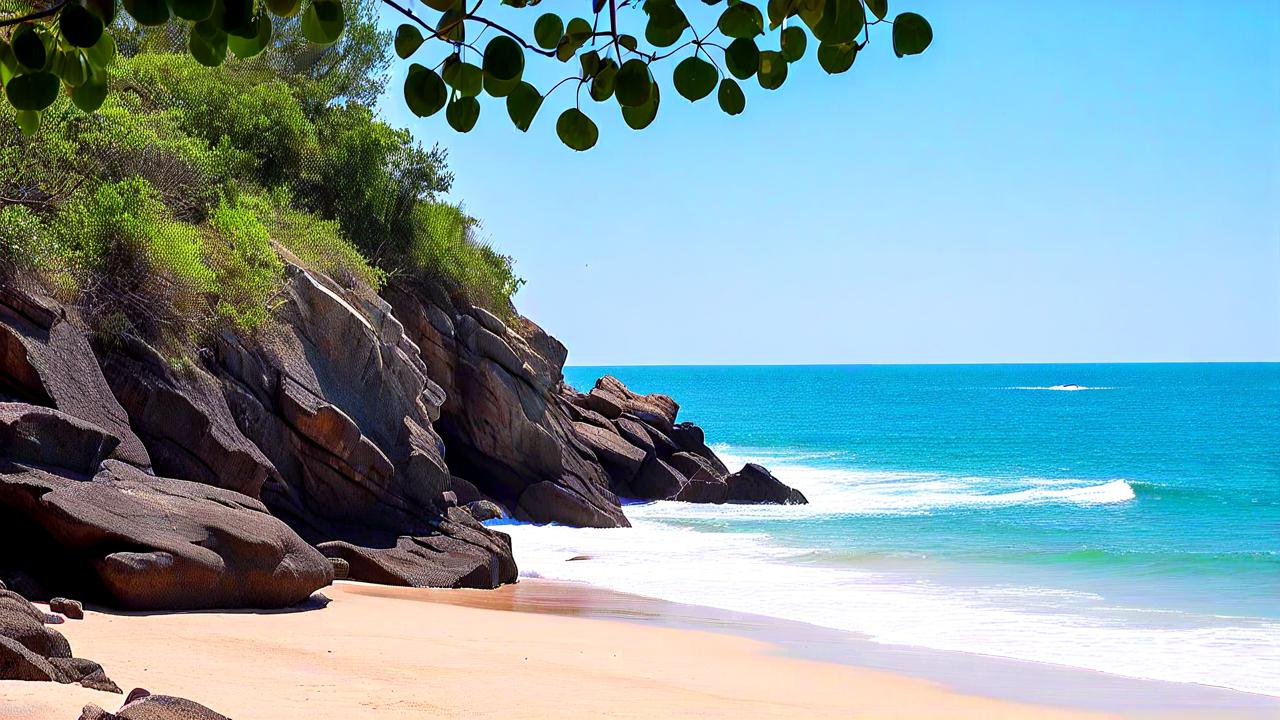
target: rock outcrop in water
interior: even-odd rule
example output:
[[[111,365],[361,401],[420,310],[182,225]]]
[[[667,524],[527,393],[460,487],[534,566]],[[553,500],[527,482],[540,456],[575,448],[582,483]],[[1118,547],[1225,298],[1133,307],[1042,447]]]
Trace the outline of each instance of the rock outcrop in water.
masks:
[[[488,588],[516,580],[517,571],[509,537],[477,520],[507,515],[522,521],[605,528],[628,526],[618,497],[706,502],[804,502],[803,496],[755,465],[733,474],[706,444],[701,428],[678,420],[679,406],[668,396],[635,394],[611,376],[583,395],[562,380],[567,348],[523,317],[509,324],[481,308],[458,303],[435,284],[392,285],[381,295],[345,288],[322,276],[291,265],[272,323],[252,337],[225,331],[189,357],[177,361],[135,337],[97,338],[92,343],[74,309],[10,284],[0,289],[0,576],[22,581],[32,595],[68,595],[118,607],[160,609],[291,605],[332,580],[335,566],[357,580],[401,585]]]

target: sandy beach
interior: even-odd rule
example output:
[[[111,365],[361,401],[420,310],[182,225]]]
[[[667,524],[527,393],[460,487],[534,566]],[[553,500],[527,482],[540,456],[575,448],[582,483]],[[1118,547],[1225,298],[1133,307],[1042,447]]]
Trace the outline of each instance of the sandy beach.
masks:
[[[133,687],[195,699],[233,718],[346,718],[376,716],[403,718],[643,718],[666,717],[733,718],[1093,718],[1139,716],[1007,701],[962,693],[930,681],[884,671],[785,656],[769,643],[722,633],[665,627],[660,623],[599,619],[599,605],[609,599],[584,588],[533,580],[495,592],[421,590],[341,583],[326,589],[327,607],[268,613],[112,614],[90,611],[83,620],[60,625],[78,655],[98,660],[126,692]],[[122,698],[63,684],[0,682],[0,717],[9,720],[73,720],[87,702],[114,709]],[[1216,713],[1178,713],[1182,717],[1223,717]],[[618,610],[643,621],[645,612]]]

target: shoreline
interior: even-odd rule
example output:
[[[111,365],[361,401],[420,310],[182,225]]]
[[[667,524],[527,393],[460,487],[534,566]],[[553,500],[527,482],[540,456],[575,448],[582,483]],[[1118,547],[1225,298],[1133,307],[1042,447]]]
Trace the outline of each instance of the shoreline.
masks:
[[[78,654],[98,660],[125,691],[135,687],[187,697],[233,718],[344,718],[383,714],[394,717],[715,717],[1090,718],[1117,717],[1249,718],[1271,716],[1280,704],[1262,696],[1118,678],[1025,663],[925,652],[873,652],[875,643],[813,626],[686,606],[569,583],[526,579],[495,591],[429,590],[340,582],[321,591],[331,602],[314,602],[302,609],[263,612],[105,613],[91,607],[84,620],[59,625]],[[88,701],[112,710],[123,698],[74,686],[0,681],[0,716],[9,720],[73,718]],[[1012,696],[1019,685],[1040,692],[1037,702]],[[1123,707],[1097,707],[1103,698],[1124,698]],[[964,677],[1000,682],[966,686]],[[947,666],[960,674],[944,677]]]

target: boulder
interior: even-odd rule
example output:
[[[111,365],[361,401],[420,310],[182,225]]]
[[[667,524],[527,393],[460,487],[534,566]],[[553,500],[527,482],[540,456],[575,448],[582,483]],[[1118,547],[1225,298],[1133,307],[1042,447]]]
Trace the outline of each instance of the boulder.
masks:
[[[350,579],[381,584],[421,587],[472,588],[489,589],[517,580],[517,567],[512,556],[510,536],[481,526],[466,509],[450,507],[437,532],[421,536],[400,536],[391,547],[361,547],[341,541],[320,544],[320,550],[330,556],[342,558],[350,564]]]
[[[152,695],[144,689],[132,690],[123,706],[113,714],[91,703],[83,708],[80,720],[228,720],[230,719],[196,702],[179,697],[160,695]]]
[[[562,367],[567,354],[563,346],[525,318],[516,318],[510,326],[495,316],[475,307],[457,305],[440,287],[427,283],[392,285],[383,291],[397,315],[404,320],[406,332],[420,349],[429,375],[443,387],[445,399],[437,427],[447,449],[449,471],[473,485],[481,496],[511,509],[515,517],[526,521],[596,527],[615,527],[629,525],[610,486],[610,477],[593,449],[580,437],[574,422],[608,426],[608,420],[598,416],[588,419],[562,395]]]
[[[113,452],[119,443],[119,439],[90,423],[54,409],[20,403],[0,403],[0,455],[14,461],[41,465],[62,467],[77,473],[93,473],[104,458]]]
[[[715,453],[706,445],[704,433],[702,428],[690,422],[682,422],[674,425],[669,434],[673,443],[683,451],[696,455],[708,461],[717,471],[722,476],[729,475],[729,470]]]
[[[135,339],[127,337],[109,346],[99,344],[96,348],[103,373],[115,396],[127,412],[133,427],[147,448],[156,474],[180,478],[233,490],[260,499],[262,487],[268,478],[279,477],[275,466],[239,429],[217,379],[195,359],[176,368],[153,348]]]
[[[726,483],[728,487],[727,502],[736,503],[807,504],[807,500],[801,492],[782,483],[765,468],[757,464],[749,463],[741,470],[728,476]]]
[[[669,432],[675,422],[680,407],[672,398],[660,394],[640,395],[631,391],[617,378],[606,375],[598,380],[591,393],[605,396],[618,403],[622,412],[630,413],[646,423],[652,425],[665,432]]]
[[[54,597],[49,602],[50,611],[59,613],[70,619],[80,620],[84,618],[83,605],[79,601],[58,597]]]
[[[0,589],[0,680],[46,681],[81,684],[85,687],[108,692],[120,692],[119,688],[106,676],[100,665],[89,660],[73,657],[70,646],[65,637],[44,625],[44,613],[22,597],[10,591]]]
[[[687,482],[686,478],[670,465],[656,457],[651,457],[646,460],[637,474],[631,481],[630,486],[638,499],[664,500],[675,499]]]
[[[626,482],[638,471],[646,456],[645,450],[632,445],[611,429],[605,429],[585,423],[574,423],[574,427],[578,435],[603,463],[612,476],[616,473],[622,476],[621,481]]]
[[[671,455],[667,460],[670,465],[691,481],[718,483],[723,483],[726,475],[717,468],[707,459],[701,456],[682,451]]]
[[[482,522],[489,520],[506,518],[508,514],[497,504],[487,500],[478,500],[466,504],[465,508],[472,516],[476,520]]]
[[[279,520],[269,515],[262,503],[235,492],[197,483],[151,476],[123,462],[107,459],[93,478],[0,460],[0,546],[24,548],[4,561],[40,579],[43,585],[118,607],[141,610],[183,610],[232,607],[282,607],[296,604],[332,581],[332,570],[324,557]]]
[[[111,392],[98,367],[84,330],[76,325],[65,310],[52,301],[0,283],[0,398],[53,408],[103,429],[105,433],[118,439],[118,443],[111,451],[113,457],[143,468],[150,468],[150,458],[142,442],[133,432],[127,414]]]

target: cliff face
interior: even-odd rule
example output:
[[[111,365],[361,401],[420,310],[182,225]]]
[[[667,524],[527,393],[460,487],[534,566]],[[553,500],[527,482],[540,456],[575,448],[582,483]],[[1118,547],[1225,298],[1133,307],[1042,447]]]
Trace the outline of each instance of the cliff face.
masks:
[[[325,277],[291,266],[273,324],[251,338],[225,333],[187,362],[174,364],[137,338],[90,341],[74,311],[10,284],[0,289],[0,576],[34,594],[71,594],[129,608],[178,608],[288,605],[331,581],[335,567],[357,580],[418,586],[493,587],[517,578],[509,537],[478,522],[501,511],[524,521],[608,528],[628,525],[617,496],[709,502],[804,502],[803,497],[753,465],[733,475],[707,447],[697,426],[676,422],[678,405],[663,395],[638,396],[610,377],[583,396],[562,383],[566,348],[522,317],[510,327],[483,309],[456,305],[438,286],[392,286],[381,296],[344,289]]]

